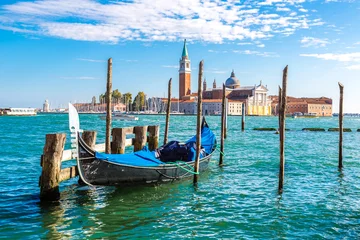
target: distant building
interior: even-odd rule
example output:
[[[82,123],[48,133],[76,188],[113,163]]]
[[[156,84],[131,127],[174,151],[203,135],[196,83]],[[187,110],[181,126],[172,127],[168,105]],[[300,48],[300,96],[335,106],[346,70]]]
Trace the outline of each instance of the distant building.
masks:
[[[261,80],[259,85],[241,87],[239,79],[235,75],[234,69],[230,75],[230,76],[225,82],[225,86],[226,88],[225,93],[229,103],[228,106],[228,115],[241,115],[242,105],[245,104],[247,115],[271,115],[271,99],[267,96],[268,88],[262,84]],[[196,114],[197,108],[196,104],[197,100],[197,93],[191,93],[191,74],[190,61],[186,44],[186,40],[185,39],[179,68],[179,96],[180,102],[177,106],[179,111],[188,114]],[[223,93],[222,86],[217,87],[216,81],[214,78],[213,87],[209,89],[205,78],[203,84],[203,114],[219,114],[221,111],[221,101]],[[165,100],[162,105],[166,104],[167,100]],[[178,100],[172,100],[172,103]]]
[[[186,40],[185,39],[182,54],[182,56],[179,62],[179,99],[183,99],[183,97],[191,94],[191,69],[190,60],[188,56],[188,53],[186,44]]]
[[[234,71],[232,71],[231,75],[225,82],[225,90],[226,98],[233,102],[241,102],[245,104],[246,110],[246,115],[271,115],[271,99],[267,95],[268,90],[266,86],[263,85],[261,80],[259,85],[241,87],[240,82],[236,77]],[[216,88],[216,82],[214,79],[213,86],[215,88],[203,90],[203,99],[222,99],[223,92],[222,88]]]
[[[302,113],[303,114],[313,114],[317,116],[332,116],[332,99],[326,97],[314,98],[297,98],[288,96],[287,99],[287,105],[286,114]],[[278,115],[279,111],[278,101],[278,96],[271,96],[272,102],[272,107],[273,111],[272,112],[273,115]]]
[[[45,100],[45,103],[43,105],[43,112],[50,112],[50,106],[48,100]]]
[[[106,112],[107,108],[106,103],[95,103],[95,105],[92,101],[92,103],[74,103],[73,105],[79,113],[80,112]],[[111,106],[113,111],[125,112],[126,110],[126,105],[122,103],[118,103],[116,104],[112,104],[112,106]]]

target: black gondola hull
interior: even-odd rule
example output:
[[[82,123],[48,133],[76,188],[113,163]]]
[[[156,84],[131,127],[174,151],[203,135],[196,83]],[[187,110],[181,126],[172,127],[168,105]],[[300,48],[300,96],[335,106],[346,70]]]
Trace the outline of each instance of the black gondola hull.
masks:
[[[193,176],[192,170],[194,169],[194,162],[186,162],[188,163],[180,162],[161,165],[154,167],[143,167],[131,166],[112,162],[105,160],[95,158],[95,152],[85,144],[81,137],[78,136],[79,150],[78,169],[82,178],[87,184],[96,185],[142,185],[166,182],[188,178]],[[199,162],[199,173],[203,172],[207,170],[211,158],[211,154],[203,158]]]
[[[94,159],[90,160],[88,159],[80,162],[80,166],[83,176],[87,182],[93,185],[139,185],[165,182],[187,178],[193,176],[192,172],[187,171],[176,165],[167,165],[155,167],[138,167],[112,163],[104,160]],[[208,165],[210,160],[210,155],[200,161],[199,166],[200,167],[199,172],[202,172],[208,169]],[[179,163],[185,168],[189,169],[189,167],[183,164]],[[193,163],[188,165],[192,166],[195,164]]]

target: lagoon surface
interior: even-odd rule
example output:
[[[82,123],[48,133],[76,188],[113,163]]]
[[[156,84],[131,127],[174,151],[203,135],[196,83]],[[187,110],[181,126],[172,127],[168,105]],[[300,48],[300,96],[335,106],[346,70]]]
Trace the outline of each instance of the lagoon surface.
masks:
[[[219,152],[215,154],[208,172],[199,176],[200,180],[197,189],[192,184],[192,179],[156,186],[129,188],[101,187],[92,188],[77,185],[77,178],[61,183],[61,201],[49,203],[40,203],[38,182],[41,171],[40,160],[47,133],[67,133],[66,149],[69,148],[68,116],[64,114],[42,114],[32,117],[0,117],[0,238],[23,239],[94,239],[103,238],[132,239],[137,238],[160,239],[201,238],[214,239],[224,238],[233,239],[323,239],[359,239],[360,233],[360,133],[355,131],[360,127],[360,118],[345,118],[344,127],[351,128],[354,132],[344,133],[344,170],[338,172],[338,132],[304,132],[300,130],[305,127],[337,127],[338,118],[294,119],[287,119],[286,146],[285,152],[286,157],[284,192],[281,196],[277,194],[279,165],[279,136],[271,132],[262,132],[251,130],[255,127],[277,127],[279,120],[275,117],[246,117],[246,132],[241,132],[241,117],[229,116],[228,129],[228,137],[225,142],[225,150],[224,167],[218,167]],[[196,133],[196,116],[171,116],[169,140],[177,139],[185,140]],[[80,115],[81,129],[98,131],[97,143],[103,143],[105,136],[105,121],[99,119],[98,115]],[[161,143],[164,129],[165,115],[157,116],[140,116],[140,120],[135,122],[113,121],[113,127],[140,125],[160,125]],[[206,119],[218,138],[220,135],[220,116],[211,116]],[[65,167],[72,163],[66,162]]]

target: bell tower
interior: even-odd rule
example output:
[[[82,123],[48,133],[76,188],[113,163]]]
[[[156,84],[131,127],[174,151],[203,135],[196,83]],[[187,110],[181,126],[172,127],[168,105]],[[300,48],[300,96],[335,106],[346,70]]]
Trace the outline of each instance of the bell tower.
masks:
[[[182,54],[182,56],[179,62],[179,99],[181,99],[185,96],[191,94],[191,67],[186,44],[186,40],[185,38]]]

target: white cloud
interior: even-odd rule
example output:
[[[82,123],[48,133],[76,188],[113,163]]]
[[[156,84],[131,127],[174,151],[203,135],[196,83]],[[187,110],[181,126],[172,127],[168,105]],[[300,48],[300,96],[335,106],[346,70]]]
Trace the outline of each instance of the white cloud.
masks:
[[[307,57],[312,57],[321,59],[326,60],[333,60],[343,62],[360,62],[360,52],[354,52],[354,53],[336,54],[332,53],[318,54],[300,54],[300,56]]]
[[[309,11],[303,8],[300,8],[299,11],[302,12],[307,12]]]
[[[107,61],[101,60],[92,59],[80,58],[75,59],[80,61],[95,62],[105,62]]]
[[[278,7],[277,6],[276,11],[291,11],[291,9],[290,8],[282,7]]]
[[[219,43],[226,41],[237,41],[241,40],[252,41],[260,39],[268,39],[278,35],[290,35],[299,29],[304,29],[323,24],[315,21],[310,15],[296,15],[288,13],[289,7],[300,7],[306,0],[264,0],[255,5],[251,5],[247,2],[240,5],[237,1],[183,0],[157,0],[155,5],[154,0],[112,1],[107,3],[93,0],[38,0],[31,2],[17,2],[13,4],[3,5],[0,9],[0,28],[6,30],[83,41],[95,41],[115,44],[121,41],[127,41],[131,40],[148,42],[155,41],[175,41],[186,38],[190,40]]]
[[[215,53],[226,53],[229,52],[225,50],[221,51],[209,49],[208,52]]]
[[[250,50],[233,50],[234,53],[249,55],[253,55],[265,57],[279,57],[279,55],[273,52],[262,52]]]
[[[328,39],[322,39],[311,37],[303,37],[300,41],[302,45],[302,47],[324,47],[331,42],[328,41]]]
[[[239,42],[241,43],[237,43],[237,45],[252,45],[252,43],[248,42]]]
[[[352,65],[345,67],[346,69],[351,70],[360,70],[360,64],[356,64],[358,65]]]

